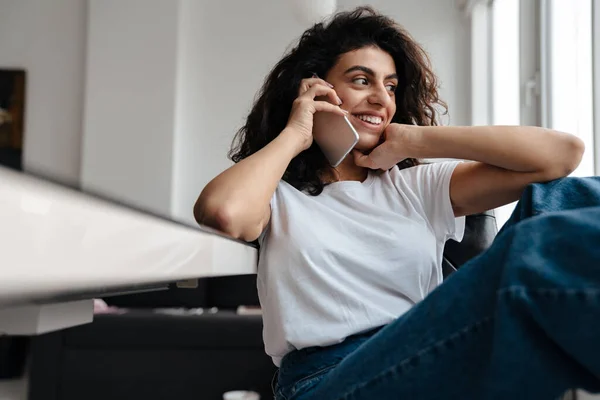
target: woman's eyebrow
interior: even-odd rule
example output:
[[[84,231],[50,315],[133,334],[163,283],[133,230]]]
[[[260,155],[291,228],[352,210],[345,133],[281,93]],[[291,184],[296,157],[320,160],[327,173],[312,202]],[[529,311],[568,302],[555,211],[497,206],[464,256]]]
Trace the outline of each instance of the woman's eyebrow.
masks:
[[[370,68],[363,66],[359,65],[355,65],[347,69],[344,73],[345,74],[356,71],[361,71],[372,77],[376,77],[374,71]],[[385,77],[386,81],[388,79],[398,79],[398,74],[397,76],[396,72]]]

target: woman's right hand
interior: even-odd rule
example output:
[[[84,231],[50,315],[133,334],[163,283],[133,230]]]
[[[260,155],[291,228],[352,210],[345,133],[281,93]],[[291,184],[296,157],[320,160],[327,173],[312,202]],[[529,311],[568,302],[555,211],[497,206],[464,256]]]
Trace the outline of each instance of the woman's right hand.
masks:
[[[317,112],[329,112],[337,114],[341,116],[347,115],[347,111],[340,108],[342,102],[331,85],[322,79],[315,77],[302,80],[299,88],[298,97],[294,100],[288,121],[285,129],[293,132],[301,138],[301,151],[308,149],[311,146],[313,139],[312,131],[313,127],[313,115]],[[316,100],[317,97],[327,97],[331,102],[324,100]]]

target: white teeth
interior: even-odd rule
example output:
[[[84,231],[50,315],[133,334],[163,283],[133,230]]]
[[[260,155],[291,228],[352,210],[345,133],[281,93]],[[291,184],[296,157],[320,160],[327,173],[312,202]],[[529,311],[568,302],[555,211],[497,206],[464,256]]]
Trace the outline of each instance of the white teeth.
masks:
[[[383,118],[374,116],[366,115],[357,115],[357,118],[362,119],[360,120],[366,121],[373,124],[377,125],[381,124]]]

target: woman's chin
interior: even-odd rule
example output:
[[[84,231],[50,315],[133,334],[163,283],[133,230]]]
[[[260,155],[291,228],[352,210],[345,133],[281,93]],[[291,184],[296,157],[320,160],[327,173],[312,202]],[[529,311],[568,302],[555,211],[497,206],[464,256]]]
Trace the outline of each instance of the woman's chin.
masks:
[[[379,139],[380,138],[371,136],[372,137],[363,138],[365,137],[359,137],[359,140],[355,147],[355,149],[360,151],[361,152],[366,154],[371,152],[373,149],[379,145]]]

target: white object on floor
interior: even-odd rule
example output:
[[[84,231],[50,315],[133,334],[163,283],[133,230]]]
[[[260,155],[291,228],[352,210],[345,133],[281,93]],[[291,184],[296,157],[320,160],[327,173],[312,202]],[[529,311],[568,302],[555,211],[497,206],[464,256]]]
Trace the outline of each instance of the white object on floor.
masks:
[[[260,400],[260,396],[258,393],[251,391],[231,391],[223,394],[223,400]]]
[[[249,306],[239,305],[236,311],[238,315],[262,315],[262,308],[258,306]]]
[[[582,390],[580,390],[577,392],[576,399],[579,400],[600,400],[600,394],[592,394]]]

